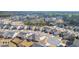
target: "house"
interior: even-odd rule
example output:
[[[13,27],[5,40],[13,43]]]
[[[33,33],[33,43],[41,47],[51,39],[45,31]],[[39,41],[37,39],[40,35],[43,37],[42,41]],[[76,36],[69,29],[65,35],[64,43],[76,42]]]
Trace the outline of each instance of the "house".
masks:
[[[48,40],[49,40],[49,37],[45,36],[42,36],[40,37],[38,42],[33,43],[32,47],[56,47],[56,45],[55,44],[51,44]]]
[[[47,36],[43,36],[41,37],[40,38],[40,42],[45,43],[46,45],[48,37]]]
[[[74,26],[74,31],[78,31],[79,33],[79,27],[77,25],[75,28]]]
[[[34,31],[36,27],[37,26],[33,26],[32,29]]]
[[[40,27],[35,27],[34,31],[40,31]]]
[[[17,38],[12,39],[11,42],[15,44],[17,47],[23,40],[20,39],[16,37]]]
[[[72,45],[74,47],[79,47],[79,39],[75,39]]]
[[[9,47],[16,47],[18,46],[10,41],[9,43]]]
[[[26,39],[26,34],[28,33],[22,32],[18,32],[20,33],[16,34],[18,36],[15,36],[23,40]]]
[[[22,26],[18,26],[17,29],[18,30],[23,30],[24,28],[24,26],[20,25]]]
[[[6,40],[8,38],[12,38],[15,33],[16,32],[8,31],[3,33],[3,36]]]
[[[53,25],[55,23],[52,19],[47,17],[46,19],[45,17],[45,21],[47,25]]]
[[[32,46],[33,42],[29,42],[26,40],[22,41],[19,45],[21,47],[28,47]]]
[[[9,26],[6,25],[2,28],[5,29],[9,29]]]
[[[49,33],[51,30],[51,28],[47,27],[43,27],[42,30],[42,32]]]
[[[19,26],[21,25],[23,25],[25,24],[21,21],[14,21],[10,24]]]
[[[35,41],[35,34],[30,32],[31,33],[27,33],[25,37],[26,37],[27,41]]]
[[[16,30],[17,28],[17,26],[12,25],[10,28],[10,30]]]
[[[12,20],[8,19],[4,19],[3,22],[4,20],[4,24],[8,24],[12,23]]]
[[[56,20],[56,18],[55,17],[47,18],[49,17],[45,18],[45,21],[48,22],[55,22]]]
[[[64,20],[63,19],[59,19],[55,21],[57,22],[55,23],[60,24],[64,24]]]
[[[66,46],[68,46],[72,45],[75,39],[75,35],[73,34],[67,33],[63,33],[62,37],[64,41],[65,39],[66,43]]]
[[[27,30],[32,30],[32,26],[27,26]]]
[[[35,35],[35,39],[32,40],[39,42],[37,41],[40,41],[40,34],[36,33]]]
[[[19,32],[15,32],[12,38],[13,39],[18,36]]]
[[[5,32],[0,32],[0,38],[3,38],[3,33]]]
[[[52,29],[49,33],[54,35],[58,35],[59,33],[56,29]]]
[[[5,24],[0,24],[0,29],[3,29],[4,25]]]
[[[0,20],[0,24],[4,24],[4,21],[2,20]]]
[[[47,47],[43,44],[38,42],[34,42],[36,43],[33,43],[31,47]]]
[[[49,44],[47,40],[48,40],[48,37],[46,36],[41,36],[39,40],[39,43],[37,43],[44,47],[45,47],[48,46],[46,47],[50,46],[50,42]]]
[[[16,45],[12,43],[10,39],[5,40],[4,37],[1,41],[0,39],[0,47],[16,47]]]
[[[60,45],[62,38],[54,36],[51,37],[48,37],[50,38],[46,41],[51,45],[60,46],[61,44]]]
[[[10,29],[11,25],[12,24],[5,24],[3,28],[4,29]]]
[[[24,26],[24,29],[27,30],[27,27],[29,26]]]

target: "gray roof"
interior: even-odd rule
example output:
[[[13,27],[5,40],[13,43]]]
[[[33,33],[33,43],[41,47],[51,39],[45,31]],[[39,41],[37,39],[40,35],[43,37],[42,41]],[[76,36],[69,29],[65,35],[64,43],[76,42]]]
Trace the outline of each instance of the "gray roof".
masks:
[[[33,43],[32,47],[46,47],[44,44],[40,43],[36,42],[38,43]]]
[[[7,25],[6,25],[2,28],[5,29],[9,29],[11,27]]]
[[[0,35],[3,35],[4,32],[0,32]]]
[[[77,39],[75,39],[74,43],[73,41],[73,46],[78,47],[79,47],[79,40]]]
[[[40,35],[35,34],[35,40],[38,41],[39,41],[40,37]]]
[[[15,26],[11,26],[10,29],[17,29],[17,27]]]
[[[17,29],[24,29],[24,26],[18,26]]]
[[[25,35],[28,34],[24,32],[20,32],[17,36],[18,37],[25,38]]]
[[[1,30],[4,26],[4,24],[0,24],[0,28]]]
[[[15,32],[4,32],[3,36],[6,37],[12,37],[13,36]]]
[[[59,42],[58,38],[54,37],[50,37],[48,40],[48,43],[58,46],[60,45],[60,40]]]

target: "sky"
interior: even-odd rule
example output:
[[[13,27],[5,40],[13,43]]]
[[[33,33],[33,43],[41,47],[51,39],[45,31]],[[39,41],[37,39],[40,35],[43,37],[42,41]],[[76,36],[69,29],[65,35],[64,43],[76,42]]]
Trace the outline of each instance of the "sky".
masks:
[[[79,0],[0,0],[0,11],[79,11]]]

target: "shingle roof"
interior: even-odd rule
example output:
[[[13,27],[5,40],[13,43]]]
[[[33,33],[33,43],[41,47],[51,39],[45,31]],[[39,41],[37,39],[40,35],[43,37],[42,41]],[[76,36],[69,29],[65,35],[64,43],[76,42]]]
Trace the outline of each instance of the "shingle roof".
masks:
[[[58,46],[60,45],[60,41],[58,39],[60,38],[55,37],[51,37],[48,39],[48,43]]]
[[[4,32],[3,36],[6,37],[12,37],[13,36],[15,32]]]

